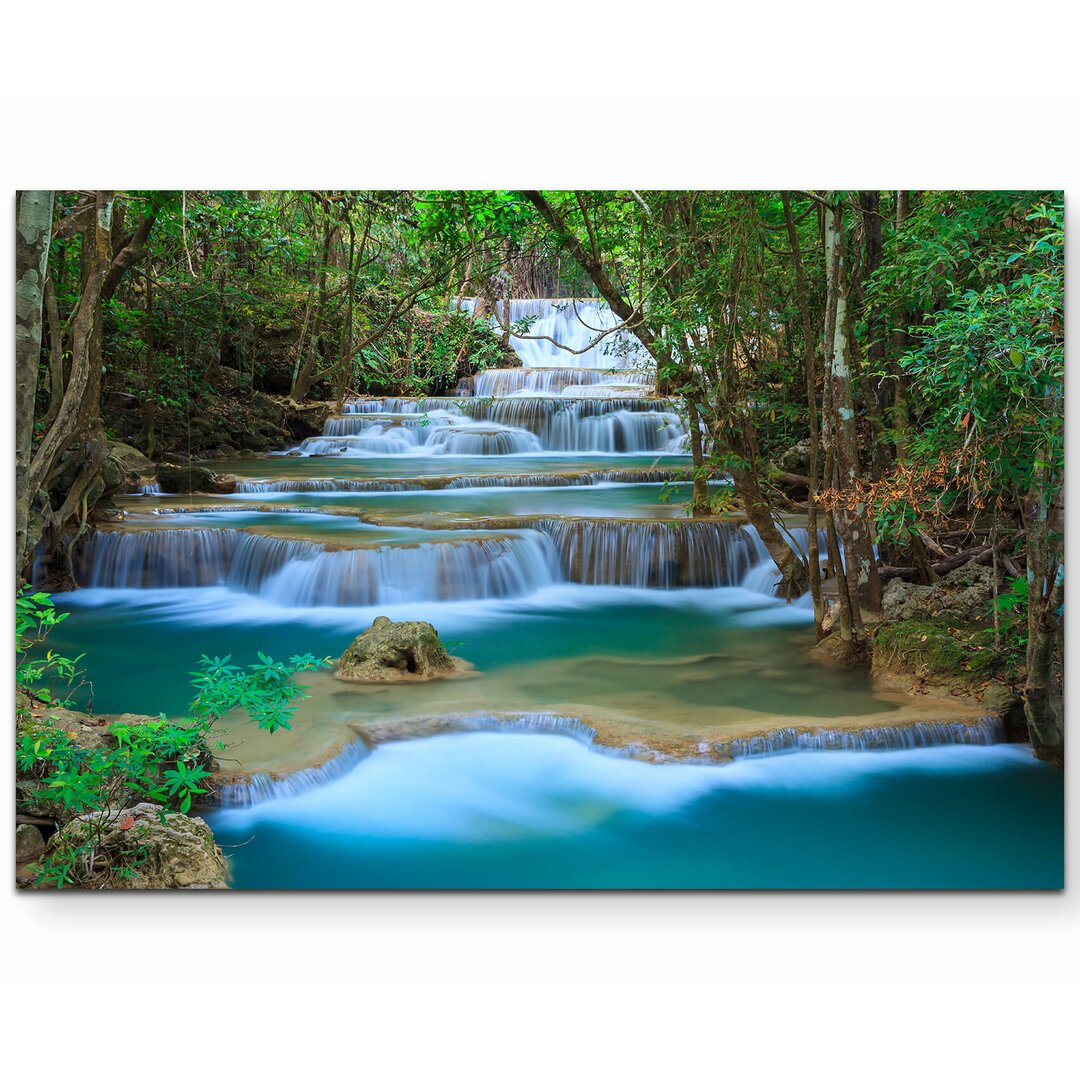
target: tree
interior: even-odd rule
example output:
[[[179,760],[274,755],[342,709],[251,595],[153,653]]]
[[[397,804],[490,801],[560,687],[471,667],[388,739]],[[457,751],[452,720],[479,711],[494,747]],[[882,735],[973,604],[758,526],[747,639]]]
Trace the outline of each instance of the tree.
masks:
[[[16,212],[16,582],[20,579],[23,554],[26,549],[35,402],[42,333],[42,309],[52,227],[54,196],[53,191],[21,191],[17,193]]]

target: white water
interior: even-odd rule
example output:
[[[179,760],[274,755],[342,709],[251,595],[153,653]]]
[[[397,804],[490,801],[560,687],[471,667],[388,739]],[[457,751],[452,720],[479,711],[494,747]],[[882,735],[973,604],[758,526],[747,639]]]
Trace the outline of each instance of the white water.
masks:
[[[657,815],[674,813],[713,791],[759,789],[779,791],[805,789],[812,774],[812,789],[837,793],[856,787],[872,788],[879,778],[900,769],[932,773],[962,769],[992,772],[1026,754],[1022,748],[998,746],[987,752],[990,740],[974,745],[951,745],[947,733],[938,741],[915,744],[900,740],[889,754],[860,752],[853,737],[846,748],[819,754],[740,759],[721,768],[669,763],[661,767],[618,755],[594,753],[581,738],[526,734],[482,731],[441,735],[377,746],[370,754],[358,754],[352,767],[323,785],[275,788],[272,783],[247,794],[230,794],[228,801],[239,807],[220,810],[214,816],[227,826],[253,828],[265,820],[316,830],[322,835],[473,840],[592,831],[599,822],[629,811]]]
[[[598,397],[588,398],[520,397],[493,399],[459,398],[451,408],[443,407],[446,399],[383,399],[373,402],[356,401],[347,403],[344,416],[328,418],[322,435],[304,440],[295,450],[301,455],[354,457],[411,454],[472,456],[537,454],[543,451],[615,454],[680,453],[685,440],[686,424],[670,403],[659,399]],[[379,405],[378,412],[363,406]]]
[[[523,596],[559,582],[639,588],[756,587],[759,561],[769,558],[754,529],[727,523],[703,522],[608,521],[589,519],[536,518],[531,528],[459,540],[452,531],[434,531],[420,543],[380,543],[377,527],[364,530],[365,546],[336,551],[314,541],[284,538],[229,528],[158,528],[132,532],[98,531],[85,542],[74,563],[78,583],[91,589],[161,589],[221,586],[296,607],[351,606]]]
[[[607,333],[622,322],[603,301],[585,300],[518,299],[510,301],[510,330],[525,337],[511,336],[510,343],[526,368],[645,369],[652,360],[633,335],[625,332]],[[493,330],[503,333],[506,307],[500,302],[490,320]],[[463,301],[463,308],[471,313],[475,308],[477,300],[469,298]]]
[[[583,397],[629,394],[639,396],[653,385],[650,373],[627,370],[613,372],[584,368],[523,368],[487,370],[461,382],[458,388],[459,394],[465,396],[504,398],[520,395]]]

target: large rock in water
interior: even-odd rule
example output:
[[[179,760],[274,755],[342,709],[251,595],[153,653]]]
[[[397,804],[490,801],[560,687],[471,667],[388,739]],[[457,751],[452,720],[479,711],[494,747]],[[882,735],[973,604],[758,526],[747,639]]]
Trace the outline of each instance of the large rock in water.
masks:
[[[210,829],[202,819],[165,811],[153,803],[140,803],[130,808],[102,811],[74,818],[58,834],[59,840],[79,844],[97,836],[95,859],[96,866],[110,869],[107,887],[138,889],[223,889],[228,887],[228,869]],[[119,874],[115,871],[128,869],[131,874]]]
[[[378,616],[370,627],[355,639],[340,659],[336,676],[346,681],[373,683],[425,680],[449,675],[465,665],[448,654],[442,644],[434,627],[429,623],[420,621],[395,623],[385,616]]]

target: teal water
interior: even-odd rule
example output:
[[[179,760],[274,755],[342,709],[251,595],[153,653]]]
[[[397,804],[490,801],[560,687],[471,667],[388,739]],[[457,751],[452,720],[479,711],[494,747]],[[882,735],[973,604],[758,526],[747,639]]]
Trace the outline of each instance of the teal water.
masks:
[[[674,519],[685,517],[687,501],[692,493],[690,484],[597,484],[583,487],[521,488],[467,488],[414,492],[260,492],[213,496],[206,495],[146,497],[130,501],[131,509],[138,514],[160,507],[167,509],[172,505],[193,503],[232,506],[254,504],[311,509],[327,507],[410,514],[453,513],[477,517],[530,515],[657,518]],[[178,515],[163,515],[163,525],[169,526]]]
[[[200,655],[232,655],[239,664],[255,661],[258,650],[279,657],[304,652],[337,657],[380,613],[396,619],[434,619],[443,638],[489,678],[499,678],[499,708],[534,710],[560,700],[599,704],[614,694],[658,689],[671,703],[736,706],[779,718],[808,713],[822,717],[886,712],[892,707],[874,695],[865,676],[824,668],[804,656],[809,613],[740,589],[692,589],[667,591],[562,584],[519,599],[355,608],[292,609],[220,587],[192,589],[85,589],[57,597],[57,605],[73,614],[54,631],[49,644],[61,654],[87,653],[81,664],[90,682],[76,696],[100,713],[133,712],[180,714],[193,696],[188,678]],[[437,708],[457,685],[437,682],[398,688],[362,699],[368,712],[386,711],[387,703],[403,696]],[[693,660],[678,682],[652,664]]]
[[[670,469],[689,468],[691,456],[682,454],[558,452],[545,451],[533,454],[428,456],[417,454],[334,458],[274,456],[246,459],[228,459],[206,462],[215,471],[250,479],[329,478],[342,480],[431,476],[488,475],[644,469]]]
[[[345,776],[306,793],[240,809],[218,810],[208,816],[239,888],[603,888],[636,889],[679,888],[944,888],[1051,889],[1063,887],[1063,772],[1034,761],[1025,747],[954,747],[882,753],[812,752],[737,761],[728,765],[652,765],[601,754],[563,735],[471,733],[440,736],[379,747]]]

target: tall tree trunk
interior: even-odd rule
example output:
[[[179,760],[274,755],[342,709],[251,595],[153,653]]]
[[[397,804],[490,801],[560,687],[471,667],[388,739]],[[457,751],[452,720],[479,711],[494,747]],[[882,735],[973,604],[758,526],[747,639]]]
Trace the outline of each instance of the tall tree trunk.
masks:
[[[695,516],[707,513],[709,504],[709,492],[704,460],[704,450],[701,426],[701,417],[697,400],[692,397],[686,400],[690,447],[691,445],[693,490],[691,513]]]
[[[89,509],[86,495],[103,459],[104,443],[99,417],[102,370],[102,332],[105,307],[125,272],[145,255],[144,243],[155,219],[149,214],[128,238],[122,238],[114,255],[114,192],[100,191],[94,193],[94,218],[82,224],[81,276],[84,284],[73,323],[71,374],[57,416],[36,450],[28,470],[27,489],[31,505],[39,490],[49,487],[62,454],[78,440],[81,468],[64,496],[58,512],[44,505],[44,520],[37,522],[36,533],[28,527],[23,556],[46,528],[53,547],[67,521],[82,508]]]
[[[16,586],[20,584],[27,543],[27,530],[32,489],[29,484],[33,439],[35,403],[42,336],[42,307],[52,227],[54,191],[22,191],[17,193],[16,219],[16,343],[15,347],[16,379],[15,399],[16,413]]]
[[[326,216],[324,227],[322,250],[322,259],[318,276],[318,290],[314,308],[311,334],[307,355],[294,378],[289,397],[297,403],[303,402],[315,380],[315,370],[326,301],[328,265],[333,230],[329,213],[324,209]]]
[[[821,440],[817,405],[816,348],[817,338],[813,329],[803,262],[797,227],[791,208],[789,192],[782,192],[782,200],[796,283],[796,297],[803,343],[802,360],[806,389],[810,438],[808,495],[807,500],[807,539],[809,584],[813,605],[816,636],[821,639],[825,607],[821,585],[817,502]]]
[[[155,430],[156,410],[155,344],[156,340],[152,274],[148,271],[144,276],[146,295],[145,299],[147,320],[146,349],[144,361],[144,443],[148,457],[153,457],[156,449],[156,435]]]
[[[859,446],[850,362],[847,303],[848,285],[844,255],[843,206],[836,200],[825,213],[825,250],[831,326],[827,330],[825,343],[828,372],[831,386],[832,431],[835,448],[835,470],[838,490],[842,493],[860,480]],[[857,606],[863,621],[877,619],[881,610],[881,588],[870,525],[865,506],[860,503],[835,515],[843,547],[847,582],[853,606]]]
[[[1024,516],[1028,577],[1028,613],[1027,676],[1024,690],[1025,714],[1034,753],[1041,759],[1062,764],[1064,754],[1063,654],[1060,650],[1063,640],[1064,573],[1062,544],[1064,525],[1063,507],[1059,506],[1060,489],[1051,496],[1045,475],[1038,478],[1024,505]]]

